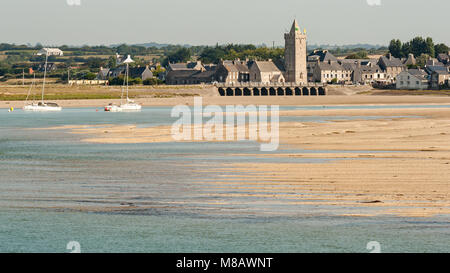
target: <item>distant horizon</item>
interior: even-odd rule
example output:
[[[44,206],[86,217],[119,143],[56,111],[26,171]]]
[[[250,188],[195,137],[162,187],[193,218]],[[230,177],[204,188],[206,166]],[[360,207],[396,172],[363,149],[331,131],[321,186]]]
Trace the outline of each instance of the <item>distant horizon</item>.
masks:
[[[336,45],[341,46],[359,44],[381,45],[386,46],[391,39],[409,40],[417,36],[432,37],[435,42],[450,45],[450,39],[446,27],[446,16],[435,11],[450,10],[450,1],[430,0],[425,3],[420,0],[343,0],[339,1],[331,0],[308,1],[304,0],[281,0],[275,5],[267,0],[251,1],[229,0],[225,2],[210,0],[177,0],[159,1],[129,0],[125,2],[117,0],[42,0],[38,1],[26,0],[2,0],[0,12],[0,24],[6,27],[2,31],[0,43],[19,44],[31,44],[84,46],[124,44],[130,45],[147,43],[153,41],[163,44],[196,46],[222,44],[247,44],[284,46],[283,34],[289,29],[295,17],[302,28],[307,30],[309,45]]]
[[[53,44],[49,45],[38,42],[33,44],[31,43],[14,43],[0,42],[0,44],[9,44],[18,46],[22,46],[35,47],[39,45],[43,47],[60,47],[64,46],[71,47],[80,47],[87,46],[92,47],[99,46],[112,47],[116,47],[121,45],[136,46],[142,46],[151,47],[148,45],[153,45],[157,47],[173,46],[196,47],[202,47],[200,46],[209,47],[215,47],[217,44],[211,45],[204,44],[200,45],[183,44],[165,43],[156,42],[136,43],[130,43],[122,42],[124,43],[104,44],[84,44],[80,45],[64,44]],[[354,48],[358,48],[359,45],[363,48],[370,48],[377,49],[381,47],[388,47],[388,45],[376,44],[359,43],[357,44],[343,44],[339,45],[335,44],[308,44],[308,47],[316,47],[339,48],[347,48],[349,47]],[[219,44],[219,46],[225,46],[229,44],[243,45],[248,43],[226,43],[224,44]],[[250,44],[259,47],[265,46],[272,47],[272,45],[264,44]],[[284,48],[284,45],[274,45],[279,48],[282,47]]]

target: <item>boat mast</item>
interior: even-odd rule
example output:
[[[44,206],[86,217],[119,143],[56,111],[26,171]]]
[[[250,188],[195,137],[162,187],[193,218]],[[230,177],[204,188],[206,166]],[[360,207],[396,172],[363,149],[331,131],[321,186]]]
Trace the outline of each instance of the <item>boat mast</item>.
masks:
[[[43,83],[42,96],[41,101],[42,99],[42,103],[44,103],[44,96],[45,88],[46,76],[47,68],[48,56],[48,52],[46,49],[46,57],[44,71],[44,78]]]
[[[127,87],[126,85],[127,99],[127,103],[129,100],[129,94],[128,96],[129,87],[128,89],[129,84],[128,80],[129,76],[129,65],[127,62],[126,67],[126,81]]]

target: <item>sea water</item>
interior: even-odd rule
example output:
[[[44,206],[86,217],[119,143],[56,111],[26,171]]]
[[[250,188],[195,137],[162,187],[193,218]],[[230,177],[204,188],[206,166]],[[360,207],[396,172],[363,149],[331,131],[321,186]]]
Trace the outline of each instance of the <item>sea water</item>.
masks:
[[[170,117],[170,107],[150,107],[139,113],[106,113],[93,108],[65,109],[60,113],[29,113],[18,110],[11,113],[0,111],[0,252],[67,252],[66,245],[69,241],[79,241],[82,252],[368,252],[365,245],[370,241],[379,241],[384,252],[447,252],[450,235],[449,218],[445,215],[428,218],[381,217],[343,217],[343,213],[360,213],[371,208],[351,208],[316,205],[294,205],[289,198],[272,199],[261,196],[270,192],[259,192],[250,185],[245,189],[232,185],[245,182],[245,176],[253,174],[234,170],[229,164],[243,162],[273,162],[300,163],[329,162],[334,158],[276,158],[264,156],[256,142],[219,143],[95,144],[80,142],[80,136],[71,134],[66,130],[48,130],[44,128],[71,125],[131,124],[144,127],[172,124],[176,120]],[[304,117],[285,117],[289,120],[322,122],[356,118],[347,116],[335,117],[308,116]],[[277,153],[306,153],[367,152],[363,151],[304,151],[283,145]],[[300,198],[303,193],[290,191],[284,195]],[[290,110],[289,106],[279,110]],[[381,117],[359,117],[368,119]]]

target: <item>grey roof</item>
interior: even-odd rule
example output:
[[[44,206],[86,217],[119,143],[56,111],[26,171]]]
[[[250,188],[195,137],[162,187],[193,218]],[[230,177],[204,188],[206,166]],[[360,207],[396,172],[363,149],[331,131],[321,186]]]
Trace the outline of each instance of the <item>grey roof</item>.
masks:
[[[276,66],[274,62],[270,61],[256,61],[255,60],[254,65],[256,65],[261,72],[271,72],[275,71],[277,72],[281,72],[279,68]]]
[[[376,65],[363,65],[360,67],[362,72],[369,73],[377,73],[382,72],[382,68],[381,70],[380,66]]]
[[[419,69],[409,69],[407,72],[412,75],[422,80],[427,80],[427,78],[428,74],[423,70]]]
[[[435,66],[429,65],[431,66],[426,66],[427,71],[433,72],[436,71],[447,71],[448,69],[447,67],[443,66]]]
[[[197,71],[196,73],[192,75],[193,78],[198,79],[208,79],[206,80],[212,79],[215,75],[215,71]]]
[[[147,70],[147,67],[137,67],[133,68],[129,68],[129,71],[130,77],[136,78],[137,77],[141,77],[143,73]]]
[[[386,67],[402,67],[404,66],[401,60],[397,58],[391,56],[391,57],[382,56],[381,58],[380,56],[380,62],[382,62],[384,63]]]
[[[177,70],[188,70],[188,68],[187,63],[171,63],[168,65],[170,69],[174,71]]]
[[[344,67],[337,62],[322,62],[318,63],[319,70],[334,70],[332,71],[347,70]]]
[[[357,69],[358,65],[355,63],[345,62],[340,65],[346,70],[353,70]]]
[[[332,54],[327,50],[314,50],[313,52],[308,55],[308,61],[311,57],[311,60],[314,60],[318,58],[320,62],[337,61],[339,60]]]
[[[448,70],[437,70],[435,71],[432,72],[438,74],[443,75],[449,75],[450,73]]]
[[[428,60],[427,59],[426,66],[444,66],[444,64],[439,61],[435,58],[432,58]]]
[[[193,74],[198,73],[198,70],[173,70],[168,72],[166,77],[191,77]]]

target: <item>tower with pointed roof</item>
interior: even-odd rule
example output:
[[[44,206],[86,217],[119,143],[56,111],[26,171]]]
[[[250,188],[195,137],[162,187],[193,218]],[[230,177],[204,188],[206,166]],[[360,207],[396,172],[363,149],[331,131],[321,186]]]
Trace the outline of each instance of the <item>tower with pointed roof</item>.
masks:
[[[307,79],[307,56],[306,41],[307,37],[305,31],[302,31],[299,26],[297,20],[294,20],[292,27],[289,33],[285,33],[285,67],[286,75],[285,73],[286,82],[301,84],[306,84],[308,80]]]

